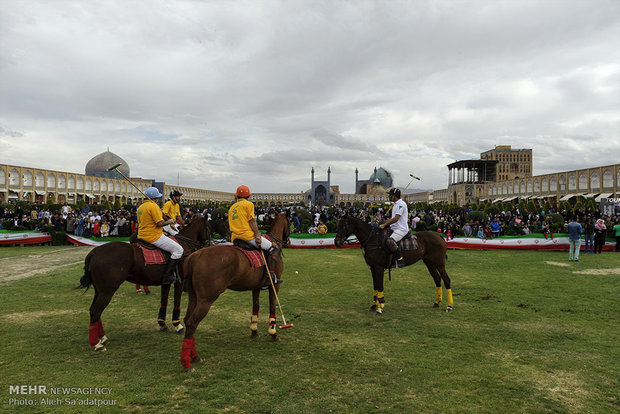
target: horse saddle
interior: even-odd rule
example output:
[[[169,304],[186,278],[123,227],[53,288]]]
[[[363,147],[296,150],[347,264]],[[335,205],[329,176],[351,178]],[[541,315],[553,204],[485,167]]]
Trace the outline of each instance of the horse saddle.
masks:
[[[402,251],[417,250],[418,248],[417,237],[409,232],[407,235],[406,235],[399,241],[397,243],[398,248]],[[391,236],[392,232],[390,229],[383,237],[381,245],[384,250],[391,253],[386,243],[387,239]]]

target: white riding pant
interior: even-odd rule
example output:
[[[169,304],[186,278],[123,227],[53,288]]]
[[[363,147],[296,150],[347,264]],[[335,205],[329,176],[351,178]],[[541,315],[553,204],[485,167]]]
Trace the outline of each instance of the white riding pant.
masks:
[[[261,236],[261,244],[260,248],[265,251],[269,251],[272,247],[272,243],[267,239],[266,238]],[[247,242],[253,246],[258,248],[257,244],[255,239],[247,240]]]
[[[174,236],[175,235],[179,233],[172,225],[167,225],[163,227],[163,230],[167,233]]]
[[[408,232],[408,230],[404,230],[398,229],[399,230],[394,230],[390,237],[391,238],[396,242],[400,241]]]
[[[178,259],[182,257],[183,252],[183,248],[182,246],[165,235],[162,235],[159,239],[152,243],[154,245],[161,249],[171,253],[171,259]]]

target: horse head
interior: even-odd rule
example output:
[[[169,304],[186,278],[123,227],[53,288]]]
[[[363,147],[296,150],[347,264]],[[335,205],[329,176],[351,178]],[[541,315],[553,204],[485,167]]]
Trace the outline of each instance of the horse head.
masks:
[[[346,212],[337,222],[337,232],[334,241],[336,247],[341,247],[348,238],[353,232],[350,225],[349,221],[349,217]]]
[[[282,244],[282,247],[288,247],[290,243],[290,224],[286,213],[277,213],[275,219],[272,224],[267,234],[275,239],[278,243]]]

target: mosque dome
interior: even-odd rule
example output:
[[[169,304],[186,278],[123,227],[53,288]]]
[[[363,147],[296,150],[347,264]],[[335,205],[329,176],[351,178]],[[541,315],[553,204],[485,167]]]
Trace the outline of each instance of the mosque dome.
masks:
[[[375,169],[374,173],[370,176],[369,181],[374,183],[378,183],[385,188],[389,188],[393,186],[393,179],[392,174],[388,171],[381,167]]]
[[[130,168],[126,161],[119,156],[109,151],[109,150],[97,155],[88,161],[85,168],[85,174],[89,176],[105,177],[110,178],[123,178],[115,171],[108,171],[109,168],[119,164],[121,164],[118,168],[125,176],[130,177]]]

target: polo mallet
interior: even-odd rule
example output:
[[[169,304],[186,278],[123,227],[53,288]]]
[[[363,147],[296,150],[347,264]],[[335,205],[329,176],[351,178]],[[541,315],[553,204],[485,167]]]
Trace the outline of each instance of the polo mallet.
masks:
[[[261,248],[260,250],[268,273],[268,277],[270,281],[277,303],[279,309],[283,320],[283,325],[279,326],[280,329],[285,329],[290,328],[294,326],[292,323],[287,325],[277,293],[275,289],[275,286],[271,277],[271,273],[267,263],[267,261],[265,257],[264,252]]]
[[[127,177],[117,168],[123,164],[119,163],[107,169],[110,171],[114,170],[118,173],[127,181],[137,190],[148,199],[152,201],[154,201],[149,197],[141,190]]]
[[[409,174],[412,178],[403,191],[403,192],[406,191],[413,181],[415,179],[420,180],[420,178],[416,176],[412,175],[414,174]]]

